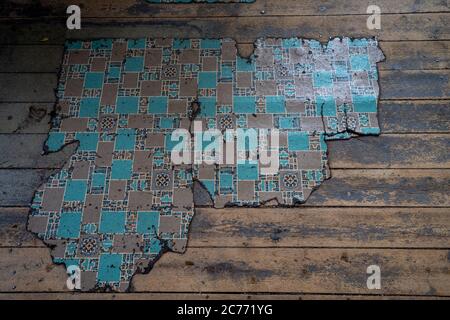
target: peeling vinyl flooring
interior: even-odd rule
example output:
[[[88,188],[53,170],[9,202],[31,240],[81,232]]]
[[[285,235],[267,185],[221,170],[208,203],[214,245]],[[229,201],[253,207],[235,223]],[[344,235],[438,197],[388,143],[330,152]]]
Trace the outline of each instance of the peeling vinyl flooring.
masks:
[[[52,248],[52,256],[55,263],[78,266],[81,270],[82,290],[127,290],[132,276],[138,272],[147,272],[165,251],[184,252],[195,205],[221,208],[228,206],[291,206],[306,202],[311,193],[330,177],[327,155],[327,140],[347,139],[360,135],[377,135],[380,131],[377,119],[377,103],[379,94],[377,63],[385,59],[375,39],[334,38],[324,45],[314,40],[268,38],[256,40],[254,54],[248,59],[238,55],[235,41],[228,39],[110,39],[67,42],[57,92],[58,100],[45,150],[54,153],[69,144],[77,143],[78,147],[62,170],[50,177],[35,194],[27,227]],[[215,129],[223,133],[228,129],[257,129],[269,132],[274,128],[280,130],[279,163],[277,174],[261,175],[262,165],[256,160],[237,161],[233,164],[197,165],[172,165],[171,156],[173,145],[171,133],[178,128],[186,129],[194,139],[206,129]],[[253,146],[238,140],[237,151],[247,155],[253,150]],[[204,152],[210,144],[203,142],[195,152]],[[265,145],[270,150],[270,140]]]

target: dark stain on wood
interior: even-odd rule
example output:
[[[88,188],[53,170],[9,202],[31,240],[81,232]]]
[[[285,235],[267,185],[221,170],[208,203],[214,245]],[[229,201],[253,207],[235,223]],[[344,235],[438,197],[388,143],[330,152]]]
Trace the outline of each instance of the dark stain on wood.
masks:
[[[0,16],[8,16],[12,17],[17,16],[22,16],[32,18],[36,18],[44,16],[48,16],[56,13],[55,8],[48,6],[43,6],[38,0],[34,0],[27,2],[20,2],[8,0],[3,0],[0,9]]]
[[[207,264],[204,269],[210,277],[216,278],[220,278],[224,276],[224,274],[232,279],[237,281],[241,281],[246,278],[253,277],[253,280],[260,281],[273,276],[274,272],[268,269],[256,269],[250,266],[242,261],[237,262],[223,262],[211,264]]]

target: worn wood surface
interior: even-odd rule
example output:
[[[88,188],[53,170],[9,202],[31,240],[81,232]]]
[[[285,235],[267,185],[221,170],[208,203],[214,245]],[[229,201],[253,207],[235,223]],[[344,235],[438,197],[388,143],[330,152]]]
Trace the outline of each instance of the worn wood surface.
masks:
[[[0,133],[43,133],[47,134],[50,128],[51,113],[55,104],[51,103],[0,103]]]
[[[375,264],[383,266],[383,288],[379,294],[420,295],[450,296],[448,284],[448,250],[430,249],[363,249],[341,248],[239,248],[189,248],[184,255],[167,253],[158,261],[149,275],[135,275],[131,284],[134,292],[189,292],[206,293],[241,292],[312,293],[323,294],[339,292],[343,294],[368,294],[372,292],[365,287],[367,278],[365,271],[368,265]],[[65,286],[66,275],[63,267],[53,265],[46,248],[0,248],[0,253],[3,257],[0,263],[0,291],[5,292],[66,291]]]
[[[412,100],[421,99],[446,99],[450,98],[450,75],[448,70],[428,70],[424,71],[418,70],[401,71],[393,70],[380,71],[380,100],[387,100],[410,99]],[[4,73],[0,79],[0,102],[34,102],[45,103],[54,102],[56,98],[54,93],[57,83],[57,73]]]
[[[196,210],[189,239],[189,247],[266,247],[279,248],[283,247],[314,248],[328,247],[375,248],[450,248],[450,216],[447,208],[340,208],[336,207],[320,208],[288,208],[278,209],[276,214],[270,209],[221,209],[201,208]],[[25,230],[29,207],[24,207],[0,208],[0,247],[45,247],[41,240]]]
[[[431,133],[435,132],[448,133],[450,130],[450,104],[449,100],[437,101],[416,101],[407,100],[403,101],[381,101],[379,105],[379,112],[378,117],[380,124],[381,131],[384,133]]]
[[[32,292],[22,293],[14,292],[13,294],[9,293],[0,293],[0,299],[17,300],[181,300],[185,301],[194,300],[247,300],[251,301],[264,300],[268,301],[277,300],[370,300],[375,298],[381,300],[389,300],[393,299],[398,300],[448,300],[448,297],[441,297],[433,295],[422,296],[412,295],[363,295],[355,294],[351,295],[345,294],[340,295],[336,294],[315,294],[293,293],[272,294],[258,293],[255,294],[223,293],[150,293],[143,292],[139,293],[134,292],[130,293],[99,293],[59,292]]]
[[[450,183],[450,169],[333,169],[332,178],[324,182],[317,191],[313,193],[304,206],[322,207],[327,206],[367,206],[371,207],[384,206],[400,207],[404,206],[417,207],[450,207],[450,197],[448,193],[448,187]],[[51,173],[59,170],[41,169],[0,169],[0,181],[2,181],[2,193],[0,193],[0,206],[29,206],[35,190]]]
[[[106,18],[115,17],[125,17],[146,18],[150,16],[163,18],[174,17],[189,17],[194,18],[215,16],[219,17],[228,16],[253,16],[268,15],[277,16],[334,15],[346,14],[357,15],[366,15],[367,8],[372,2],[365,0],[352,0],[343,2],[338,5],[332,0],[321,1],[309,0],[298,1],[286,0],[259,0],[250,4],[235,3],[227,4],[222,3],[210,4],[183,4],[175,6],[164,4],[150,4],[143,0],[109,0],[108,2],[96,3],[90,0],[80,0],[76,3],[82,8],[85,16]],[[0,11],[0,17],[28,17],[32,16],[65,17],[65,10],[69,4],[74,4],[69,0],[41,0],[39,4],[25,2],[21,0],[5,0]],[[378,0],[377,4],[381,9],[383,13],[409,13],[432,12],[449,12],[449,8],[445,1],[437,0],[420,1],[412,0],[405,0],[393,2],[389,0]]]
[[[23,46],[2,46],[0,49],[0,72],[14,72],[12,73],[29,72],[58,73],[62,60],[64,47],[59,45],[49,46],[39,46],[25,45]]]
[[[380,47],[387,57],[385,61],[379,64],[379,70],[438,70],[450,68],[450,60],[447,56],[447,53],[450,49],[448,41],[404,41],[400,42],[382,42]],[[42,45],[5,45],[0,48],[0,72],[33,72],[54,73],[58,72],[60,67],[63,53],[63,45]],[[252,51],[253,45],[248,48]]]
[[[450,132],[450,105],[448,101],[428,100],[418,100],[416,101],[406,100],[379,101],[379,112],[378,116],[381,130],[383,134],[403,134],[412,133],[416,134],[435,133],[446,133]],[[49,129],[50,114],[53,108],[53,103],[0,103],[0,133],[26,133],[47,134]]]
[[[81,0],[83,18],[81,31],[66,31],[64,22],[67,0],[6,0],[0,8],[0,213],[0,299],[34,298],[51,299],[146,299],[271,299],[450,298],[449,252],[450,248],[450,169],[449,165],[450,101],[449,65],[450,61],[450,9],[446,1],[381,0],[377,3],[382,9],[382,29],[370,31],[366,27],[368,1],[353,0],[337,3],[333,1],[258,0],[253,4],[217,4],[151,5],[142,0],[113,0],[106,2]],[[83,39],[107,37],[232,37],[238,42],[241,54],[251,55],[253,41],[259,36],[315,38],[324,42],[332,36],[378,37],[387,61],[379,64],[381,88],[379,114],[382,135],[329,143],[329,155],[333,178],[322,185],[302,207],[287,209],[265,209],[229,208],[221,210],[199,208],[192,224],[188,249],[185,255],[166,254],[150,274],[135,276],[131,294],[74,294],[65,290],[65,269],[52,264],[49,251],[42,242],[26,231],[28,207],[36,188],[52,173],[62,166],[76,145],[69,146],[60,152],[44,156],[40,153],[49,128],[50,113],[55,101],[54,93],[65,39]],[[371,264],[380,264],[382,269],[382,291],[366,290],[366,267]]]
[[[437,168],[450,169],[450,134],[412,134],[408,135],[396,134],[384,134],[377,137],[362,137],[349,140],[328,142],[329,152],[332,156],[330,160],[330,167],[337,169],[372,168],[421,168],[428,169]],[[15,168],[31,168],[36,169],[61,168],[73,152],[74,146],[66,147],[60,152],[41,155],[48,134],[0,134],[0,151],[15,145],[9,152],[0,154],[0,169]]]
[[[419,14],[389,14],[383,16],[383,28],[379,30],[368,30],[366,25],[367,15],[357,16],[348,15],[326,16],[289,16],[281,18],[275,16],[243,17],[188,18],[184,17],[168,19],[150,17],[146,19],[127,18],[111,19],[87,18],[83,20],[83,28],[78,31],[66,31],[63,19],[49,19],[45,22],[27,19],[22,20],[0,19],[0,44],[62,44],[66,38],[71,39],[83,39],[107,37],[125,37],[129,38],[144,37],[179,37],[183,38],[208,37],[212,38],[225,37],[233,38],[238,42],[254,42],[256,38],[268,36],[275,37],[294,37],[313,38],[323,41],[335,36],[368,37],[377,36],[381,41],[430,40],[450,40],[450,31],[447,13],[421,13]]]

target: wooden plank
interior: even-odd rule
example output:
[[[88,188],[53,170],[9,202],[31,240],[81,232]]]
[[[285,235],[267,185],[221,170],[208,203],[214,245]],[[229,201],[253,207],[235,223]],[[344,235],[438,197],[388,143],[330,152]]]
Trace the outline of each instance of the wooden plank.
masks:
[[[433,134],[419,135],[413,134],[409,135],[383,134],[379,137],[374,136],[360,137],[348,140],[337,140],[327,142],[329,149],[330,168],[385,168],[450,168],[450,155],[448,151],[450,148],[450,135],[444,134],[435,135]]]
[[[182,301],[199,300],[245,300],[254,301],[263,300],[267,301],[280,300],[375,300],[446,300],[449,298],[435,296],[393,295],[352,295],[326,294],[272,294],[220,293],[159,293],[147,293],[143,292],[139,293],[92,293],[70,292],[39,292],[17,293],[12,292],[8,293],[0,293],[0,300],[178,300]]]
[[[373,169],[361,170],[337,170],[332,170],[332,178],[324,182],[317,191],[312,194],[306,205],[315,206],[391,206],[397,207],[402,206],[414,206],[421,207],[425,206],[446,207],[450,205],[450,197],[448,193],[448,186],[450,183],[450,170],[443,169],[433,170],[424,169],[418,170],[406,170],[385,169],[377,170]]]
[[[267,16],[238,18],[233,17],[196,19],[189,18],[167,19],[149,19],[143,20],[131,18],[127,19],[113,19],[107,24],[104,18],[100,24],[96,18],[87,18],[83,20],[83,29],[67,32],[67,37],[73,39],[108,37],[207,37],[211,38],[224,37],[234,38],[238,42],[252,42],[259,37],[292,37],[297,36],[305,38],[314,38],[325,42],[330,37],[342,36],[355,37],[371,37],[376,36],[380,40],[450,40],[450,29],[447,22],[449,17],[447,13],[429,13],[425,14],[413,14],[387,15],[383,16],[382,29],[378,30],[367,30],[367,16],[301,16],[280,18]],[[123,28],[132,24],[131,28]]]
[[[36,103],[38,104],[30,103],[0,103],[0,133],[48,133],[50,126],[51,113],[53,109],[53,104],[49,103]]]
[[[234,293],[239,292],[340,294],[419,295],[446,296],[450,295],[450,282],[448,250],[427,249],[423,250],[385,249],[349,249],[245,248],[189,248],[184,255],[169,253],[163,255],[148,275],[136,275],[132,282],[132,292],[159,292]],[[0,252],[2,259],[0,263],[0,292],[8,292],[65,291],[66,276],[62,266],[52,265],[48,248],[1,248]],[[367,279],[366,268],[371,265],[377,265],[381,267],[382,289],[376,291],[367,289],[366,284]]]
[[[380,45],[387,58],[384,62],[378,65],[380,70],[429,70],[450,69],[450,41],[403,41],[401,42],[381,42]],[[62,59],[63,49],[62,45],[11,45],[0,48],[0,72],[58,72]],[[253,44],[244,44],[252,47],[253,49]]]
[[[57,75],[54,73],[8,73],[0,75],[0,102],[22,102],[45,103],[50,103],[56,101],[55,92],[57,84]]]
[[[150,275],[136,275],[132,283],[135,291],[152,291],[157,288],[161,291],[176,291],[180,290],[210,292],[285,292],[320,293],[399,294],[448,295],[450,290],[450,275],[447,271],[449,264],[447,250],[403,250],[333,249],[262,249],[228,248],[226,249],[189,249],[185,255],[165,254],[157,264]],[[371,264],[379,265],[382,271],[382,290],[375,292],[366,288],[367,275],[366,269]],[[195,262],[190,266],[186,261]]]
[[[263,208],[231,208],[223,209],[199,208],[196,212],[191,228],[189,247],[318,247],[394,247],[449,248],[450,216],[446,208],[334,208],[309,208],[277,209],[276,214],[273,209]]]
[[[6,21],[0,21],[0,45],[32,44],[55,44],[60,45],[64,44],[65,38],[66,28],[64,21],[58,21],[40,22],[24,20],[23,21],[17,20],[14,23]]]
[[[380,99],[387,100],[410,99],[446,99],[450,98],[450,78],[448,70],[428,70],[426,71],[381,71],[379,76],[381,90]],[[45,103],[54,102],[56,98],[54,93],[57,83],[57,75],[52,73],[9,73],[4,74],[0,78],[0,102],[22,102]]]
[[[380,70],[415,70],[450,69],[450,42],[446,41],[421,41],[417,42],[413,41],[402,41],[400,42],[380,42],[380,46],[386,57],[386,61],[380,64],[379,65]]]
[[[371,207],[384,206],[401,207],[405,206],[416,207],[450,207],[450,197],[448,193],[448,186],[450,182],[450,169],[362,169],[348,170],[337,169],[332,171],[333,178],[324,182],[317,191],[313,193],[307,202],[305,206],[367,206]],[[37,188],[51,172],[51,170],[39,169],[0,169],[0,206],[29,206],[34,193]]]
[[[447,70],[428,70],[424,71],[380,71],[379,77],[381,91],[380,96],[381,99],[431,99],[435,98],[444,99],[450,97],[450,72]]]
[[[62,61],[63,53],[63,46],[40,46],[26,45],[24,46],[2,46],[0,49],[0,72],[58,72]]]
[[[447,208],[308,208],[278,209],[275,214],[273,209],[263,208],[254,209],[248,208],[231,208],[223,209],[201,208],[197,210],[190,229],[189,247],[304,247],[326,247],[391,248],[450,248],[450,216]],[[44,243],[26,230],[26,225],[29,208],[0,208],[0,247],[45,247]]]
[[[448,101],[400,101],[380,101],[379,106],[379,112],[378,116],[382,133],[443,133],[450,132],[450,105]],[[50,113],[53,108],[53,104],[33,103],[0,103],[0,133],[48,133],[49,129]]]
[[[0,196],[0,206],[29,206],[35,191],[41,184],[45,182],[50,175],[56,171],[41,169],[43,170],[27,170],[18,169],[14,170],[0,170],[1,191]]]
[[[43,155],[43,147],[48,136],[47,134],[8,134],[4,135],[0,134],[0,150],[10,150],[1,154],[0,155],[0,168],[42,168],[46,169],[57,168],[61,168],[75,151],[77,146],[76,144],[71,144],[65,147],[60,151]],[[16,146],[13,148],[9,148],[12,146]]]
[[[0,209],[1,214],[0,225],[0,246],[4,247],[9,246],[38,246],[43,247],[45,246],[42,241],[26,230],[26,226],[29,212],[30,208],[26,207],[22,208],[4,208]]]
[[[348,140],[328,141],[329,151],[330,167],[334,169],[375,168],[426,168],[430,169],[437,168],[450,168],[450,156],[448,152],[450,148],[450,134],[414,134],[408,135],[384,134],[377,137],[361,137]],[[0,150],[10,150],[0,154],[0,168],[25,168],[42,169],[61,168],[75,150],[75,146],[68,147],[59,152],[42,155],[43,146],[47,138],[48,134],[0,134]],[[15,145],[15,148],[8,148]]]
[[[382,133],[416,133],[449,132],[450,128],[450,105],[449,101],[380,101],[378,117]]]
[[[82,8],[83,17],[135,17],[146,18],[150,16],[157,17],[190,17],[225,16],[249,16],[268,15],[272,16],[309,15],[332,15],[347,14],[351,15],[360,14],[365,15],[367,8],[371,3],[370,1],[350,0],[336,6],[332,0],[321,1],[307,0],[300,1],[282,0],[273,1],[267,0],[258,0],[251,4],[235,3],[220,3],[210,4],[200,3],[169,6],[162,4],[151,4],[144,1],[128,0],[111,0],[106,3],[81,0],[76,3]],[[66,17],[66,7],[73,3],[69,0],[40,0],[37,5],[35,1],[11,0],[5,3],[0,11],[0,17],[44,17],[53,16]],[[449,7],[445,2],[438,0],[419,2],[412,0],[405,0],[394,2],[387,0],[380,0],[376,2],[383,14],[394,13],[445,12],[449,12]]]
[[[450,40],[450,29],[447,22],[449,17],[448,13],[424,13],[416,14],[383,15],[381,30],[368,30],[366,25],[367,15],[355,16],[350,15],[336,16],[295,16],[280,18],[275,16],[245,17],[185,18],[162,19],[149,17],[143,20],[138,18],[118,19],[84,18],[82,30],[71,30],[67,31],[63,19],[50,19],[46,22],[37,22],[33,20],[13,20],[5,19],[0,21],[0,44],[62,44],[65,37],[72,39],[88,39],[104,37],[112,38],[121,37],[127,38],[150,37],[177,37],[184,38],[207,37],[212,38],[223,37],[234,38],[238,42],[252,42],[259,37],[294,37],[313,38],[325,41],[330,37],[338,36],[361,37],[368,37],[377,36],[380,41],[431,40]]]

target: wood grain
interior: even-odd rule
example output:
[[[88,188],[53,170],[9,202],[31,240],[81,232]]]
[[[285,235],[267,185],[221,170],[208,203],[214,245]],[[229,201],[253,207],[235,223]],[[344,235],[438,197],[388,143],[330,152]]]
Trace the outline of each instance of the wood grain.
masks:
[[[136,18],[105,19],[89,18],[84,19],[82,30],[66,31],[64,19],[49,19],[45,23],[32,20],[14,20],[6,19],[0,20],[0,44],[63,44],[66,37],[70,39],[88,39],[105,37],[110,38],[168,37],[191,38],[201,37],[218,38],[234,38],[238,43],[247,42],[253,42],[259,37],[293,37],[312,38],[325,41],[330,37],[340,36],[357,37],[370,37],[377,36],[380,41],[431,40],[450,40],[450,29],[448,25],[448,13],[425,13],[421,14],[409,14],[387,15],[383,16],[383,28],[379,30],[368,30],[366,24],[367,16],[363,15],[359,16],[346,15],[342,16],[287,16],[282,19],[275,16],[247,17],[185,18],[162,19],[149,17],[143,20]]]
[[[258,0],[253,3],[246,4],[240,3],[221,3],[209,4],[201,3],[173,5],[159,4],[151,4],[143,0],[110,0],[106,3],[87,0],[80,0],[76,3],[82,8],[83,17],[99,17],[103,18],[120,17],[146,18],[150,17],[192,17],[190,18],[217,16],[257,16],[268,15],[272,16],[309,15],[366,15],[367,7],[373,3],[369,1],[353,0],[346,1],[337,5],[331,0],[320,1],[308,0],[299,1],[285,0],[272,1],[268,0]],[[39,4],[29,0],[10,0],[4,2],[0,17],[9,17],[26,18],[39,16],[52,17],[56,16],[66,17],[65,9],[69,5],[74,3],[69,0],[41,0]],[[444,1],[432,0],[421,2],[410,0],[405,0],[393,2],[388,0],[378,0],[377,4],[381,9],[383,14],[396,13],[443,12],[448,12],[449,8]]]
[[[75,151],[77,146],[76,144],[71,144],[62,148],[60,151],[47,154],[43,154],[44,145],[46,140],[47,140],[48,134],[7,134],[5,135],[0,135],[0,149],[6,149],[10,146],[16,146],[15,148],[11,148],[9,152],[0,154],[0,168],[37,168],[50,169],[54,168],[58,169],[63,167],[63,166]]]
[[[380,101],[378,116],[382,133],[395,133],[399,134],[410,133],[446,133],[450,132],[450,104],[448,100],[439,101],[425,100],[418,101],[404,100],[393,100],[391,101]],[[24,133],[47,134],[49,130],[50,113],[53,108],[53,103],[0,103],[0,133]]]
[[[427,134],[413,135],[384,134],[379,136],[360,137],[342,141],[328,141],[329,151],[329,162],[331,168],[345,169],[364,168],[422,168],[427,169],[439,168],[450,169],[450,156],[448,152],[450,148],[450,134]],[[0,169],[11,168],[30,168],[44,169],[61,168],[76,148],[72,145],[64,148],[59,152],[42,155],[43,146],[48,136],[47,134],[0,134],[0,150],[4,150],[12,146],[17,146],[0,155]]]
[[[449,298],[430,295],[379,295],[375,294],[371,295],[360,295],[356,294],[350,295],[342,294],[318,294],[286,293],[282,294],[248,293],[219,293],[156,293],[148,293],[144,292],[138,293],[133,292],[129,293],[91,293],[69,292],[37,292],[15,293],[0,293],[0,300],[178,300],[182,301],[197,300],[229,300],[254,301],[263,300],[267,301],[280,300],[371,300],[375,299],[382,300],[447,300]]]
[[[447,22],[449,14],[441,13],[428,13],[426,14],[413,14],[387,15],[383,16],[383,28],[379,30],[367,30],[367,16],[287,16],[282,18],[266,16],[260,17],[250,17],[240,18],[232,17],[196,19],[188,18],[166,19],[149,19],[141,20],[133,18],[127,18],[111,19],[109,26],[103,21],[100,25],[95,18],[84,19],[84,27],[78,31],[68,31],[66,36],[70,39],[76,39],[106,37],[179,37],[183,38],[204,37],[210,38],[225,37],[233,38],[238,42],[254,42],[257,37],[281,37],[285,38],[292,37],[312,38],[326,42],[329,37],[347,36],[352,37],[376,37],[380,40],[394,41],[399,40],[450,40],[450,29]],[[127,28],[131,23],[133,27]]]
[[[450,79],[449,72],[445,70],[429,70],[425,71],[380,71],[380,99],[385,100],[412,99],[446,99],[450,98]],[[57,75],[53,73],[9,73],[3,74],[0,78],[0,102],[19,102],[42,103],[50,103],[56,100],[54,91],[57,85]]]
[[[450,297],[449,261],[449,193],[450,177],[447,136],[450,129],[449,76],[450,49],[449,6],[445,1],[380,0],[376,3],[382,8],[382,30],[369,31],[366,27],[366,9],[370,1],[350,0],[337,4],[331,0],[319,1],[259,0],[252,4],[191,4],[177,5],[149,4],[142,0],[81,1],[83,19],[81,31],[67,32],[65,25],[67,0],[5,0],[0,8],[0,131],[0,149],[5,150],[0,159],[0,167],[18,167],[22,169],[0,169],[0,285],[0,299],[249,299],[434,299]],[[218,210],[199,208],[193,221],[188,250],[185,255],[166,254],[149,275],[134,277],[132,294],[71,293],[65,289],[65,268],[53,265],[47,248],[25,229],[29,203],[35,190],[53,171],[46,169],[23,169],[27,166],[40,168],[59,167],[69,152],[41,157],[41,147],[49,128],[49,114],[55,100],[56,74],[60,66],[64,41],[68,39],[158,37],[233,37],[249,55],[254,40],[263,36],[313,38],[326,42],[329,36],[377,37],[387,60],[379,64],[381,89],[379,115],[382,137],[368,137],[330,143],[330,165],[343,168],[332,170],[333,178],[322,185],[303,207],[288,209],[259,209],[238,208]],[[380,264],[382,272],[382,290],[375,292],[366,290],[366,269],[369,264]],[[14,132],[26,135],[7,135]]]
[[[450,168],[450,135],[446,134],[441,135],[421,134],[402,135],[392,134],[383,134],[380,136],[364,136],[342,141],[331,141],[327,142],[329,149],[329,161],[330,167],[335,169],[340,168],[344,169],[361,168]]]
[[[42,45],[38,46],[32,45],[24,45],[22,46],[4,46],[0,47],[0,72],[28,72],[58,73],[62,62],[64,47],[59,45],[49,46]]]
[[[378,118],[382,133],[418,133],[447,132],[450,130],[450,103],[448,100],[438,101],[416,101],[407,100],[403,101],[380,101],[379,106]]]
[[[450,207],[450,198],[447,187],[450,183],[450,169],[337,169],[332,171],[333,177],[322,184],[318,190],[314,192],[308,200],[306,206],[320,207],[325,206],[368,206],[372,207],[385,206],[400,207],[404,206],[417,207]],[[0,206],[29,206],[36,188],[45,181],[49,175],[58,170],[32,169],[0,169],[0,180],[2,184],[0,195]]]
[[[450,41],[403,41],[399,42],[381,42],[380,47],[387,57],[385,61],[378,64],[379,70],[432,70],[449,69],[450,65],[450,59],[447,54],[450,49]],[[0,48],[0,72],[58,72],[60,67],[63,53],[63,45],[49,45],[39,44],[37,45],[14,45],[4,46]],[[250,55],[253,48],[253,44],[241,44],[250,46]]]
[[[21,102],[44,103],[54,103],[56,99],[55,95],[55,91],[57,84],[57,73],[6,73],[0,75],[0,102]]]
[[[366,270],[369,265],[375,264],[380,266],[382,274],[382,289],[376,292],[378,294],[450,296],[450,275],[448,271],[448,250],[424,249],[419,250],[387,249],[351,249],[249,248],[189,248],[185,254],[166,253],[156,264],[149,275],[135,275],[132,282],[132,292],[162,292],[232,293],[241,292],[250,293],[259,292],[270,293],[363,294],[374,294],[366,286],[367,275]],[[49,250],[45,248],[0,248],[0,292],[68,291],[65,287],[66,275],[63,267],[52,264],[50,259]]]
[[[384,62],[379,64],[379,69],[384,70],[421,70],[444,69],[450,69],[450,56],[448,53],[450,50],[450,41],[410,41],[386,42],[380,41],[380,46],[387,59]]]
[[[313,247],[317,248],[342,247],[365,248],[450,248],[450,216],[447,208],[286,208],[274,210],[270,208],[252,209],[220,209],[203,208],[197,209],[190,229],[189,240],[189,248],[208,247],[269,247],[273,248],[292,247]],[[26,230],[26,225],[29,208],[0,208],[0,247],[45,247],[42,241]]]
[[[50,128],[51,113],[55,104],[51,103],[0,103],[0,133],[48,133]]]

